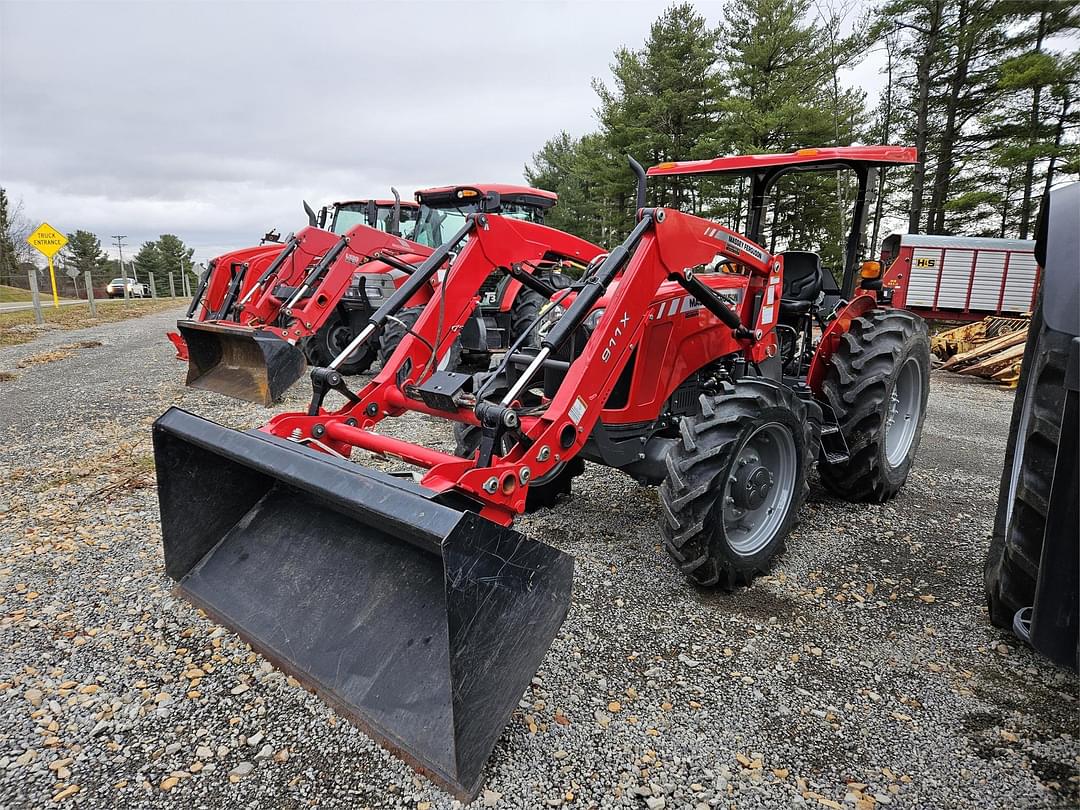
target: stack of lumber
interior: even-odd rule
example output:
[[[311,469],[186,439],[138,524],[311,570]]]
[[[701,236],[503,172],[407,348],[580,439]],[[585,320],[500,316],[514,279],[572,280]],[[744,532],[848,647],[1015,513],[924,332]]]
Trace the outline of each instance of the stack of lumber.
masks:
[[[998,316],[992,316],[981,321],[934,335],[931,348],[938,357],[945,360],[940,368],[956,373],[981,377],[993,380],[1011,388],[1017,385],[1027,334],[1028,318],[1005,318]]]

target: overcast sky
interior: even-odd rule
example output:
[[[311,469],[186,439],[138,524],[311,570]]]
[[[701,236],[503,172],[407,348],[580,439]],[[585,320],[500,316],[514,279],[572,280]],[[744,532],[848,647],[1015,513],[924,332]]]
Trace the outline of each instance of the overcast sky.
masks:
[[[667,2],[152,2],[0,2],[0,182],[33,220],[46,220],[62,231],[91,230],[107,244],[114,233],[128,235],[126,252],[166,231],[180,235],[203,261],[226,249],[253,243],[272,225],[285,233],[304,224],[301,198],[317,206],[334,199],[386,196],[391,183],[407,196],[416,188],[458,182],[521,182],[523,164],[560,128],[579,135],[595,128],[593,76],[608,80],[612,52],[621,45],[639,47]],[[720,21],[723,3],[698,1],[696,5],[712,25]],[[855,74],[866,89],[876,93],[882,81],[872,66]]]

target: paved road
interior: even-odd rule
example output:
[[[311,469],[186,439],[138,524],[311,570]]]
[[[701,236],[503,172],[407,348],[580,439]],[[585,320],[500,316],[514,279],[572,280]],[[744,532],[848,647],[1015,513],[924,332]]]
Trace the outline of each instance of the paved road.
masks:
[[[24,310],[28,310],[33,308],[33,302],[2,302],[0,305],[0,313],[7,312],[12,312]],[[60,306],[67,306],[79,304],[87,305],[86,301],[80,300],[72,300],[60,299]],[[43,308],[52,307],[52,302],[51,297],[47,296],[42,296],[41,303]]]
[[[732,594],[694,590],[676,572],[658,544],[656,493],[594,464],[574,482],[575,498],[520,519],[516,528],[575,556],[574,595],[569,617],[486,766],[487,799],[498,808],[601,807],[708,810],[716,808],[1051,808],[1077,805],[1077,682],[988,624],[980,581],[1013,396],[989,384],[935,372],[918,464],[904,491],[888,505],[853,505],[815,488],[784,554],[769,575]],[[180,309],[76,332],[51,332],[29,344],[0,349],[0,401],[0,762],[0,807],[390,807],[450,810],[452,801],[184,602],[175,598],[163,571],[149,441],[151,421],[173,403],[238,429],[262,423],[269,412],[182,387],[182,369],[163,335]],[[452,441],[440,419],[402,419],[387,431],[445,450]],[[306,389],[299,384],[279,409],[301,407]],[[49,352],[81,340],[103,344]]]

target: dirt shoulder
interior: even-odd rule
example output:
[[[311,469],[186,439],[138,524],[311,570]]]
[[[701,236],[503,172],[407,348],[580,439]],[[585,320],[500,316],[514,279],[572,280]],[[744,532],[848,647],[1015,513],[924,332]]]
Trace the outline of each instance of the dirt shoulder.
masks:
[[[11,346],[27,343],[45,334],[61,330],[75,330],[139,317],[181,307],[184,303],[178,299],[151,299],[125,302],[121,300],[104,300],[96,302],[97,317],[91,317],[88,304],[81,306],[70,305],[58,308],[43,304],[44,325],[36,325],[33,309],[0,313],[0,346]]]

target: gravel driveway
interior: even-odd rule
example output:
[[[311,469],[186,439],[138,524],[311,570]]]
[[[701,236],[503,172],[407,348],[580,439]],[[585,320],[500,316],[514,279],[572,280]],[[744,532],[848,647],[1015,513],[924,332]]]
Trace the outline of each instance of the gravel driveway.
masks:
[[[1078,803],[1078,679],[1046,663],[987,624],[980,573],[998,485],[1012,394],[981,382],[935,373],[917,469],[900,497],[883,506],[846,505],[815,487],[799,528],[772,574],[735,593],[705,593],[688,585],[666,558],[655,529],[659,510],[655,492],[591,464],[563,506],[519,520],[521,530],[576,557],[575,593],[569,617],[489,761],[485,791],[476,806],[677,808],[1070,807]],[[1,807],[436,808],[459,806],[172,594],[163,572],[149,441],[151,421],[172,403],[238,428],[258,425],[268,412],[182,387],[182,369],[162,334],[181,310],[76,332],[56,332],[0,353],[0,422],[0,803]],[[449,433],[435,420],[415,418],[396,426],[395,432],[449,449]],[[306,391],[301,383],[283,407],[296,407]]]

